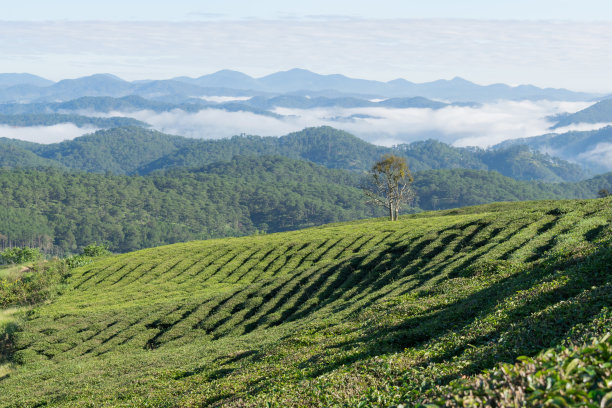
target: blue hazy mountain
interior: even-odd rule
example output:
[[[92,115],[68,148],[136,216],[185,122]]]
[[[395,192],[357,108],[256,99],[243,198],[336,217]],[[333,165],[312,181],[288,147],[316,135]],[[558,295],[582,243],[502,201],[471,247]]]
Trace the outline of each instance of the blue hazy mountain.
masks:
[[[602,173],[612,170],[612,126],[608,126],[601,129],[590,131],[575,131],[558,134],[548,134],[539,136],[509,140],[494,146],[494,149],[505,149],[513,145],[526,145],[535,150],[552,155],[571,162],[577,163],[588,169],[594,173]]]
[[[222,70],[211,74],[202,76],[198,78],[180,77],[174,78],[174,80],[205,88],[225,88],[234,89],[257,90],[263,90],[264,86],[257,80],[247,75],[237,71],[229,70]]]
[[[612,99],[606,99],[592,105],[589,107],[575,113],[574,114],[564,115],[557,117],[557,123],[550,129],[554,129],[580,123],[612,123]]]
[[[64,101],[84,96],[103,96],[120,97],[133,94],[148,97],[164,98],[189,97],[209,95],[224,96],[273,94],[271,96],[290,93],[300,93],[305,97],[310,92],[349,97],[359,96],[363,99],[374,98],[401,98],[420,97],[450,101],[488,102],[502,99],[515,100],[538,100],[542,99],[575,101],[580,100],[592,100],[596,95],[570,91],[565,89],[540,88],[530,85],[523,85],[515,87],[503,84],[479,85],[461,78],[442,80],[418,84],[402,79],[398,79],[387,82],[350,78],[340,74],[322,75],[301,69],[294,69],[287,71],[279,72],[259,78],[254,78],[240,72],[225,70],[196,78],[180,77],[169,80],[156,80],[128,82],[109,74],[98,74],[75,79],[66,79],[50,85],[43,86],[27,83],[0,88],[0,102]]]
[[[49,102],[0,104],[0,114],[7,115],[15,115],[78,112],[84,111],[108,113],[113,112],[132,112],[142,110],[150,110],[156,112],[165,112],[179,109],[188,112],[196,112],[204,109],[211,108],[234,112],[243,111],[268,116],[281,117],[270,110],[278,107],[304,109],[338,107],[343,108],[375,107],[394,108],[419,108],[440,109],[451,105],[460,106],[469,105],[474,107],[475,103],[455,103],[451,104],[420,97],[404,98],[392,98],[376,102],[366,99],[351,97],[317,97],[313,98],[291,94],[270,97],[264,96],[255,96],[247,100],[214,103],[203,99],[183,96],[169,97],[159,97],[166,91],[190,85],[182,84],[177,87],[175,81],[156,81],[142,85],[142,92],[147,94],[148,98],[137,95],[130,95],[118,98],[106,96],[87,96],[69,100],[64,102]]]
[[[0,75],[0,88],[5,88],[22,85],[29,85],[39,87],[43,87],[48,86],[53,84],[53,81],[34,75],[26,73],[5,73]]]
[[[482,86],[458,77],[451,80],[440,80],[419,84],[402,79],[398,79],[387,82],[350,78],[340,74],[322,75],[303,69],[294,69],[286,71],[279,72],[256,79],[234,71],[229,72],[223,71],[198,78],[198,84],[214,83],[216,86],[234,88],[239,86],[247,89],[281,93],[286,93],[304,91],[327,91],[331,90],[349,94],[356,94],[387,97],[404,97],[419,96],[429,98],[456,101],[468,101],[483,102],[503,99],[520,100],[525,99],[536,100],[540,99],[561,100],[591,100],[595,95],[562,89],[540,88],[530,85],[522,85],[514,87],[503,84],[497,84]]]

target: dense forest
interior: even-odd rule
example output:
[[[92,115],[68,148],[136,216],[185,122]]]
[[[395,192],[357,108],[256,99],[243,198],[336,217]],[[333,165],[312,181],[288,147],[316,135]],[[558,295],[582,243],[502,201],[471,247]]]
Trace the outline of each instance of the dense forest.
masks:
[[[288,230],[333,222],[374,216],[380,213],[365,204],[359,189],[353,186],[359,182],[357,175],[284,158],[264,157],[236,158],[230,162],[213,165],[195,171],[177,170],[147,177],[68,172],[55,169],[36,170],[32,169],[0,170],[0,245],[30,245],[40,247],[50,253],[73,252],[92,242],[107,242],[113,251],[125,251],[182,241]]]
[[[349,170],[362,173],[368,171],[373,163],[384,153],[393,153],[405,156],[411,169],[415,171],[450,168],[496,171],[505,176],[520,180],[537,180],[551,182],[576,181],[587,178],[589,174],[579,166],[532,150],[525,146],[513,146],[492,150],[473,148],[456,148],[438,141],[430,140],[388,148],[370,144],[346,132],[329,127],[308,128],[282,137],[265,137],[245,135],[219,140],[200,140],[168,135],[139,127],[124,127],[100,131],[68,141],[47,145],[27,143],[9,139],[0,139],[0,147],[11,146],[24,160],[18,164],[22,167],[35,167],[41,165],[41,160],[35,160],[28,152],[47,160],[46,165],[53,165],[91,172],[145,175],[157,170],[180,167],[198,167],[222,161],[228,161],[237,155],[276,155],[313,162],[327,167]],[[15,159],[0,157],[0,167],[16,167]]]
[[[228,161],[214,163],[195,169],[179,168],[155,172],[147,176],[132,176],[76,172],[52,168],[42,169],[0,169],[0,246],[27,245],[39,247],[51,255],[75,252],[93,242],[108,243],[111,250],[121,252],[188,240],[290,230],[333,222],[383,215],[378,208],[367,206],[361,189],[366,175],[337,169],[329,169],[312,163],[275,156],[237,156]],[[552,183],[517,181],[493,172],[481,170],[448,169],[415,172],[416,207],[412,211],[451,208],[497,201],[568,198],[593,198],[601,188],[612,189],[612,173],[576,183]]]
[[[67,123],[71,123],[78,127],[111,128],[134,126],[139,126],[144,127],[148,126],[146,123],[132,118],[124,117],[111,117],[107,118],[95,117],[72,114],[61,114],[55,113],[51,114],[40,113],[36,114],[0,115],[0,125],[6,125],[18,127],[45,126]]]

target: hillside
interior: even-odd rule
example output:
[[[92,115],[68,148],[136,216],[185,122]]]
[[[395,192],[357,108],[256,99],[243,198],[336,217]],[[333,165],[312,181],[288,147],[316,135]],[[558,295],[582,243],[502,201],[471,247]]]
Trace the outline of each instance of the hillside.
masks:
[[[550,129],[556,129],[574,124],[587,123],[612,123],[612,99],[605,99],[575,113],[559,117],[557,123]]]
[[[126,127],[100,131],[71,140],[49,145],[23,144],[18,145],[35,153],[45,159],[53,160],[73,169],[102,173],[107,172],[118,174],[148,174],[154,171],[179,167],[200,167],[220,161],[228,161],[237,155],[278,155],[294,159],[305,160],[331,168],[365,172],[385,153],[393,153],[407,157],[410,168],[414,171],[450,168],[461,168],[497,171],[505,176],[521,180],[537,180],[551,182],[576,181],[588,178],[590,174],[579,166],[544,154],[535,152],[524,146],[513,146],[492,150],[485,150],[474,148],[457,148],[437,141],[431,140],[388,148],[372,145],[346,132],[329,127],[309,128],[280,137],[236,136],[230,139],[212,140],[190,139],[135,127]],[[18,143],[5,139],[0,139],[0,145]],[[7,166],[4,161],[0,161],[0,166]]]
[[[0,73],[0,88],[6,88],[19,85],[39,86],[42,87],[47,86],[53,84],[53,82],[44,78],[35,75],[24,73]]]
[[[78,127],[111,128],[134,126],[147,127],[146,123],[131,118],[123,117],[116,117],[106,118],[92,117],[70,114],[44,114],[39,114],[0,115],[0,125],[6,125],[18,127],[49,126],[65,123],[71,123]]]
[[[37,155],[31,151],[18,145],[20,144],[5,143],[6,139],[0,139],[0,145],[2,146],[0,149],[0,168],[33,168],[52,167],[65,168],[62,164],[53,160],[47,159]]]
[[[356,187],[360,180],[354,174],[327,169],[310,163],[278,157],[261,156],[256,158],[238,157],[230,162],[219,163],[194,171],[178,170],[148,177],[134,177],[72,172],[51,169],[41,170],[0,170],[0,244],[39,246],[51,255],[75,252],[93,242],[107,242],[113,251],[123,252],[170,243],[209,238],[246,235],[258,232],[275,232],[334,222],[370,217],[381,213],[365,204],[362,192]]]
[[[525,145],[535,150],[547,153],[578,164],[594,173],[608,172],[612,170],[612,126],[607,126],[600,129],[591,131],[573,131],[560,134],[550,134],[528,138],[524,138],[506,141],[494,146],[494,149],[499,149],[504,150],[515,145]]]
[[[107,242],[113,251],[122,252],[160,245],[197,239],[247,235],[257,232],[277,232],[338,221],[346,221],[383,214],[378,209],[368,206],[360,186],[364,185],[365,176],[352,172],[330,169],[305,161],[273,156],[236,156],[231,159],[192,169],[177,168],[162,172],[155,172],[145,177],[76,172],[62,169],[60,156],[54,156],[58,161],[39,158],[21,147],[28,143],[19,143],[0,152],[0,158],[5,154],[22,164],[28,160],[39,169],[0,169],[0,244],[37,246],[49,254],[62,254],[74,252],[93,242]],[[481,170],[445,169],[416,172],[414,187],[417,197],[414,211],[444,209],[501,201],[519,201],[539,199],[594,198],[600,189],[612,190],[612,173],[574,183],[549,183],[513,180],[497,173]],[[138,165],[127,160],[114,161],[110,158],[104,163],[108,169]],[[85,138],[80,145],[81,149],[100,156],[95,144],[88,145]],[[136,147],[152,147],[144,143]]]
[[[0,383],[0,405],[7,406],[265,406],[282,407],[351,406],[370,407],[412,405],[444,399],[449,382],[462,378],[467,382],[473,376],[523,355],[535,356],[546,348],[582,341],[612,328],[604,308],[612,304],[611,276],[612,254],[612,198],[582,201],[555,201],[492,205],[401,217],[399,221],[369,220],[264,236],[193,242],[104,257],[71,272],[59,296],[27,313],[17,313],[10,341],[12,366],[5,366]],[[589,378],[597,382],[602,378],[594,370]],[[597,406],[604,394],[593,393]],[[569,359],[558,362],[566,370]]]
[[[67,167],[79,170],[98,173],[130,174],[135,173],[140,166],[155,160],[189,143],[189,139],[164,134],[160,132],[145,129],[138,127],[126,127],[103,130],[68,141],[45,145],[29,146],[32,151],[42,157],[62,163]]]
[[[93,242],[107,242],[113,251],[122,252],[160,245],[197,239],[247,235],[257,232],[277,232],[333,222],[358,219],[382,214],[379,209],[368,206],[361,190],[365,176],[341,170],[328,169],[309,162],[274,156],[236,156],[232,159],[193,169],[177,168],[143,177],[85,173],[61,170],[61,165],[55,162],[57,169],[0,169],[0,236],[13,245],[30,245],[39,247],[49,254],[61,254],[75,252]],[[595,198],[600,189],[612,190],[612,173],[575,183],[550,183],[518,181],[503,176],[498,173],[479,170],[448,169],[415,172],[416,210],[445,209],[501,201],[572,198]],[[18,159],[19,147],[10,147],[5,152]],[[109,160],[104,165],[137,165],[128,161],[118,162]],[[31,162],[42,166],[48,162]],[[89,146],[89,151],[95,152],[95,146]]]

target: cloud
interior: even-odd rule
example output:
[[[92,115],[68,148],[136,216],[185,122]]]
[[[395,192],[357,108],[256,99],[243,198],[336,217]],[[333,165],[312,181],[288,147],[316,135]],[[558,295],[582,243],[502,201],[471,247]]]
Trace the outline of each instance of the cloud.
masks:
[[[247,100],[251,98],[251,96],[238,97],[230,96],[201,96],[200,98],[207,101],[216,103],[220,103],[236,101],[243,101]]]
[[[506,140],[550,133],[549,127],[553,124],[546,117],[563,112],[575,112],[589,106],[592,102],[501,101],[476,107],[449,106],[442,109],[393,109],[381,107],[361,108],[275,109],[281,118],[260,115],[250,112],[232,112],[211,108],[194,113],[177,109],[172,111],[159,113],[147,110],[132,112],[115,111],[106,113],[77,112],[84,115],[105,117],[118,116],[130,117],[149,123],[156,129],[165,133],[200,139],[219,139],[241,134],[250,134],[266,136],[280,136],[308,127],[326,125],[345,130],[371,143],[388,146],[432,138],[457,146],[472,146],[487,147]],[[61,124],[56,126],[15,128],[7,126],[0,126],[0,136],[42,143],[49,143],[72,139],[83,134],[94,132],[95,128],[78,128],[72,124]],[[594,151],[592,160],[600,160]]]
[[[101,116],[128,116],[151,124],[154,128],[163,132],[196,138],[213,139],[224,138],[243,133],[270,136],[279,136],[308,127],[326,125],[346,130],[371,143],[387,146],[432,138],[459,146],[476,146],[487,147],[505,140],[549,133],[548,129],[552,124],[545,117],[562,112],[574,112],[584,108],[591,103],[577,103],[541,101],[537,102],[527,101],[518,102],[504,101],[476,107],[463,107],[451,106],[437,110],[428,109],[348,108],[293,109],[279,108],[274,111],[283,117],[277,118],[259,115],[249,112],[229,112],[212,108],[193,113],[177,110],[160,113],[149,111],[105,113]]]
[[[30,72],[57,79],[100,72],[111,72],[127,79],[141,79],[149,77],[197,76],[226,68],[241,70],[253,75],[263,75],[280,70],[300,67],[323,73],[340,73],[357,77],[388,80],[401,77],[417,82],[460,76],[482,83],[504,82],[559,86],[605,92],[609,86],[608,74],[612,69],[612,25],[607,22],[581,22],[462,20],[423,20],[413,19],[379,20],[358,19],[343,21],[264,21],[260,20],[187,22],[1,22],[0,27],[0,50],[5,71]]]
[[[573,131],[590,131],[600,129],[607,126],[611,126],[612,122],[589,123],[585,123],[581,122],[582,123],[573,124],[555,129],[550,133],[565,133]]]
[[[578,157],[579,160],[585,162],[590,162],[598,165],[606,169],[606,171],[612,171],[612,143],[598,143],[594,148],[586,152],[580,154]]]
[[[59,124],[51,126],[19,127],[15,127],[4,125],[0,125],[0,137],[15,139],[44,144],[56,143],[66,140],[71,140],[84,134],[95,132],[98,128],[88,127],[80,128],[71,123],[69,124]]]
[[[147,110],[126,113],[122,112],[110,112],[103,116],[128,116],[151,124],[155,129],[165,133],[181,135],[187,137],[202,139],[216,139],[225,138],[244,133],[248,134],[272,136],[279,136],[305,127],[302,121],[289,119],[285,120],[280,120],[273,117],[264,116],[248,112],[229,112],[218,109],[205,109],[195,113],[189,113],[178,109],[168,112],[157,113]]]

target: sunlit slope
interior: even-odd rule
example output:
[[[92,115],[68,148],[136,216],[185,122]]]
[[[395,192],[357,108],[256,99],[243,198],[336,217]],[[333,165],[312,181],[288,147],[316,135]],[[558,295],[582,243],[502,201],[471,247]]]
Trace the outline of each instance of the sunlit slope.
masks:
[[[14,373],[0,381],[0,406],[70,405],[147,405],[151,406],[260,405],[267,401],[283,406],[314,406],[380,400],[389,402],[413,401],[417,394],[462,375],[470,375],[522,354],[533,354],[562,340],[576,324],[588,324],[604,307],[612,305],[609,257],[612,215],[610,199],[499,204],[404,217],[397,223],[375,220],[333,225],[287,233],[179,244],[103,258],[74,271],[62,295],[32,312],[15,338],[15,360],[20,364]],[[403,397],[394,394],[389,385],[411,383]]]

